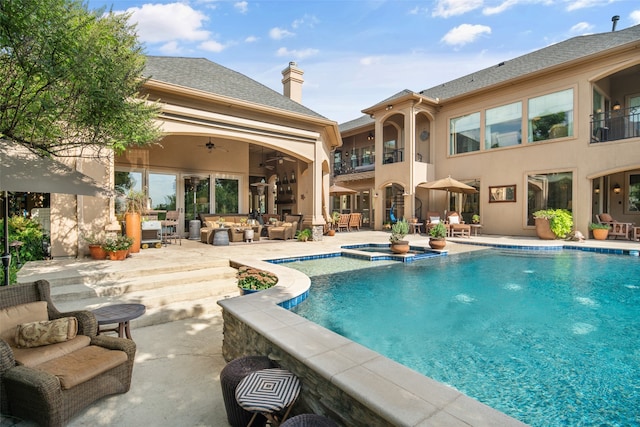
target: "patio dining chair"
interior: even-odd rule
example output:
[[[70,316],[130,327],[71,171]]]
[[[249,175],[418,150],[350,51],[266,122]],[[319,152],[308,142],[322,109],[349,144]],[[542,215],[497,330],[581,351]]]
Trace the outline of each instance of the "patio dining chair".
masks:
[[[337,227],[337,231],[342,231],[342,229],[349,231],[349,224],[350,214],[340,214],[340,215]]]
[[[350,213],[349,224],[349,231],[353,228],[357,229],[359,232],[360,228],[362,219],[362,214],[360,213],[352,213],[351,215]]]

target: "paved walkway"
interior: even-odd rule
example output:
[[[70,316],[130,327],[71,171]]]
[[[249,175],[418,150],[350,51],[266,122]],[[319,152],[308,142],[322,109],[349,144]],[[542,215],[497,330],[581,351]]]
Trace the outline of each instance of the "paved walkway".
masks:
[[[226,363],[221,355],[222,333],[222,320],[219,312],[206,318],[194,318],[134,329],[132,335],[138,346],[131,390],[125,394],[104,398],[85,410],[71,421],[69,427],[90,426],[199,426],[228,427],[219,381],[219,373]],[[113,262],[108,266],[113,269],[128,269],[139,263],[148,267],[154,264],[178,263],[200,257],[238,258],[244,256],[262,259],[332,252],[339,250],[341,245],[359,243],[388,243],[388,232],[359,231],[338,233],[335,237],[325,237],[322,242],[270,241],[233,244],[227,247],[215,247],[197,242],[183,240],[182,245],[171,245],[165,248],[144,250],[124,262]],[[561,241],[544,241],[534,238],[499,236],[480,236],[469,239],[448,239],[447,249],[450,254],[482,249],[482,246],[459,244],[455,241],[511,245],[559,245]],[[91,260],[55,259],[51,261],[27,264],[20,275],[37,277],[55,276],[70,268],[86,269]],[[640,250],[640,242],[590,240],[583,243],[572,244],[611,249]],[[31,427],[34,423],[24,422],[15,423],[10,419],[2,419],[0,427],[12,426]],[[407,235],[412,244],[428,244],[428,236]]]

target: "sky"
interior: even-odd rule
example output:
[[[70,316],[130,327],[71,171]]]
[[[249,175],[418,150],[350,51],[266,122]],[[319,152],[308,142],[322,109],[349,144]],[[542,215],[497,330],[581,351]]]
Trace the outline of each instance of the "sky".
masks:
[[[612,16],[618,15],[617,30],[640,24],[640,0],[257,0],[88,0],[89,9],[107,8],[119,13],[128,13],[146,53],[151,55],[205,58],[241,73],[282,94],[282,72],[292,60],[305,72],[301,104],[340,124],[361,117],[361,111],[405,89],[417,92],[575,36],[612,31]]]

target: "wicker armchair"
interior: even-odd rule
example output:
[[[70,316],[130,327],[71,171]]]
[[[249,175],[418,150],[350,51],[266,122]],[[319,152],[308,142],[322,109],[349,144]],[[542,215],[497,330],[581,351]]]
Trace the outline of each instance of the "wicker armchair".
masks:
[[[39,301],[46,301],[49,320],[65,317],[76,317],[78,326],[78,336],[84,335],[90,339],[89,347],[95,346],[111,350],[119,350],[126,354],[126,360],[122,352],[101,352],[118,355],[123,361],[117,365],[69,388],[64,389],[59,378],[43,370],[20,365],[16,361],[13,349],[5,339],[0,339],[0,411],[4,414],[9,414],[19,418],[32,420],[43,426],[63,426],[74,416],[90,404],[107,395],[127,392],[130,386],[136,346],[132,340],[102,335],[97,336],[97,322],[92,312],[82,311],[61,313],[56,309],[51,300],[49,282],[40,279],[40,281],[0,288],[0,310]],[[81,336],[82,341],[88,339]],[[95,364],[101,363],[96,359]]]

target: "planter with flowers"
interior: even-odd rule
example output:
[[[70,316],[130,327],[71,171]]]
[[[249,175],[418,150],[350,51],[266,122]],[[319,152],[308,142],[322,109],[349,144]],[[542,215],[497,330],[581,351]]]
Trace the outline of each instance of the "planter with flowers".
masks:
[[[85,236],[82,238],[87,242],[91,258],[97,260],[102,260],[106,259],[107,255],[106,251],[104,250],[103,245],[105,243],[104,239],[100,238],[93,234]]]
[[[114,239],[108,239],[103,243],[102,247],[106,252],[110,260],[122,260],[126,259],[133,244],[133,238],[124,235],[118,237]]]
[[[245,266],[238,267],[237,277],[238,281],[238,286],[241,295],[244,295],[268,289],[276,285],[279,279],[272,273],[254,268]]]

